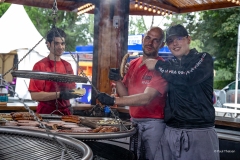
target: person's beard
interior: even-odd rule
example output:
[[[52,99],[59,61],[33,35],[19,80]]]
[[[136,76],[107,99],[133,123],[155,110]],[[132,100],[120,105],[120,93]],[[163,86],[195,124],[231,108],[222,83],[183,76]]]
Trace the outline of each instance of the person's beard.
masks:
[[[144,55],[149,58],[154,58],[159,54],[154,50],[150,52],[146,51],[143,47],[143,55]]]

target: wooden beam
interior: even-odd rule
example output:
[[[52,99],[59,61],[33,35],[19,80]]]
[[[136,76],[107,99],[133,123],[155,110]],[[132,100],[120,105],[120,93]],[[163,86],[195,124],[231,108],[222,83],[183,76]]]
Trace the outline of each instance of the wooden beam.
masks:
[[[44,8],[51,9],[53,5],[53,4],[41,2],[26,1],[22,0],[21,1],[13,0],[6,0],[5,3],[19,4],[22,5],[34,7]],[[68,11],[72,11],[71,4],[67,5],[69,6],[62,6],[58,5],[58,9],[61,10]]]
[[[128,39],[129,5],[129,0],[101,0],[97,6],[96,5],[94,20],[94,39],[93,62],[93,67],[92,82],[100,92],[104,92],[111,95],[111,82],[108,77],[109,69],[112,68],[119,68],[122,58],[127,52]],[[92,90],[92,104],[96,104],[96,93]],[[115,19],[119,23],[113,23]]]

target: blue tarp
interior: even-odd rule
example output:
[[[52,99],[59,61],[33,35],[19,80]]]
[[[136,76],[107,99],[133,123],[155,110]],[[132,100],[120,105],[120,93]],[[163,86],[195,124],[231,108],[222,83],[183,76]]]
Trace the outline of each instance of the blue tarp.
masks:
[[[85,46],[78,46],[77,45],[76,50],[75,52],[70,52],[74,54],[89,53],[93,53],[93,47],[92,45],[89,45]],[[142,52],[142,44],[136,44],[134,45],[128,45],[128,52]],[[159,53],[166,54],[171,54],[171,53],[167,46],[165,46],[159,50]],[[67,52],[63,53],[66,54],[70,54]]]
[[[79,53],[93,53],[93,46],[92,45],[88,45],[86,46],[76,46],[76,52]]]
[[[142,52],[142,44],[136,44],[134,45],[128,45],[128,52]],[[171,54],[171,53],[167,46],[165,46],[159,50],[159,53]]]

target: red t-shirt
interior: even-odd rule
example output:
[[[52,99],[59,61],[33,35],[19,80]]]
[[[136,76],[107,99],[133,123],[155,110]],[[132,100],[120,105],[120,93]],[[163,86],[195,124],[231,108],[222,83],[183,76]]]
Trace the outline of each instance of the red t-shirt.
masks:
[[[135,59],[130,62],[130,66],[128,71],[123,80],[124,85],[128,88],[128,94],[131,95],[142,93],[143,93],[147,86],[155,89],[159,91],[160,95],[154,98],[150,103],[150,104],[143,106],[129,106],[129,110],[131,117],[136,118],[157,118],[161,119],[164,118],[164,110],[166,98],[167,90],[167,81],[161,77],[160,73],[156,71],[149,71],[145,65],[139,67],[142,62],[142,57],[138,57],[140,58]],[[160,57],[156,58],[159,60],[164,60]]]
[[[29,92],[42,92],[40,91],[48,92],[54,92],[69,89],[74,89],[75,87],[75,83],[66,83],[50,81],[42,80],[31,79],[30,81],[29,88]],[[53,72],[58,73],[69,74],[73,74],[73,70],[72,69],[71,64],[66,61],[61,59],[61,61],[56,61],[56,72],[55,71],[55,62],[51,60],[50,61],[48,57],[38,61],[35,65],[34,64],[33,71],[46,72]],[[36,112],[42,114],[49,114],[56,110],[56,100],[52,100],[48,101],[39,101],[38,107]],[[63,114],[67,115],[71,114],[69,109],[70,105],[70,104],[69,100],[67,100],[57,99],[58,106],[58,110],[60,110]],[[59,114],[59,112],[54,112],[54,114]]]

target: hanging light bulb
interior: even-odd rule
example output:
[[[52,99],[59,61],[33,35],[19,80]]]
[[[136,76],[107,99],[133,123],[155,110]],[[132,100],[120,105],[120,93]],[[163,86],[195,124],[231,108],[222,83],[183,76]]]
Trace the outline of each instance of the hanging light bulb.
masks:
[[[157,12],[157,14],[160,14],[161,13],[160,8]]]
[[[171,19],[172,16],[172,12],[171,11],[169,15]]]
[[[239,0],[237,0],[236,3],[237,4],[239,4]]]
[[[164,15],[165,15],[165,11],[163,9],[161,14]]]
[[[139,8],[142,9],[143,7],[142,2],[140,2],[140,4]]]
[[[157,8],[153,7],[153,13],[156,13],[156,9]]]
[[[151,12],[152,11],[152,7],[149,5],[148,11]]]
[[[148,8],[146,4],[144,6],[144,10],[148,10]]]
[[[138,1],[136,0],[135,3],[134,7],[135,6],[136,9],[138,6]]]
[[[232,0],[232,3],[235,3],[235,0]]]

